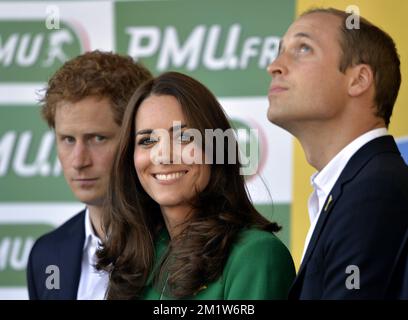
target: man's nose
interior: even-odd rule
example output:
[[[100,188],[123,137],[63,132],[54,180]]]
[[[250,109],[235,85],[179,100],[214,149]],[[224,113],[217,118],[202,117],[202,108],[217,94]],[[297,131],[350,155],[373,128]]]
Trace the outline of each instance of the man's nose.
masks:
[[[74,169],[79,170],[88,166],[92,163],[92,161],[89,148],[88,147],[85,143],[78,141],[75,146],[73,152],[73,160],[72,164],[74,168]]]
[[[267,68],[267,72],[273,77],[279,75],[286,74],[287,72],[287,68],[284,56],[281,54],[271,63],[269,64]]]

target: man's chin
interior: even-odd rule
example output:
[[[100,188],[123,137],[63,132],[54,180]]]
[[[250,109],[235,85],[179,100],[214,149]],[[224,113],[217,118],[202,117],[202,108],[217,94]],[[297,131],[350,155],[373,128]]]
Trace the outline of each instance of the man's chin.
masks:
[[[104,198],[98,197],[87,197],[82,195],[76,195],[76,198],[81,202],[88,206],[102,206],[104,203]]]
[[[280,126],[282,125],[281,120],[282,122],[281,116],[278,115],[275,111],[276,110],[271,110],[271,108],[270,106],[267,113],[267,117],[270,122],[276,125]]]
[[[278,109],[279,109],[278,105],[274,105],[270,103],[269,104],[267,111],[267,117],[270,122],[274,123],[274,122],[279,115]]]

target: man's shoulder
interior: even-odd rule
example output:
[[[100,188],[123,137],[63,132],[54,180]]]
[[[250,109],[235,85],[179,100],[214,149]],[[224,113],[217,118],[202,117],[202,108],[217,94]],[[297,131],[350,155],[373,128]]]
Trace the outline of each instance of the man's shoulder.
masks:
[[[408,187],[408,167],[401,156],[395,153],[391,153],[383,152],[385,153],[380,153],[374,156],[368,160],[365,166],[361,169],[360,173],[357,177],[365,181],[377,182],[377,184],[386,188],[392,185],[404,188]]]
[[[37,239],[32,248],[29,257],[27,267],[27,280],[31,299],[61,299],[62,297],[73,300],[74,296],[67,296],[66,288],[73,284],[74,287],[80,273],[81,251],[83,247],[83,241],[85,233],[85,225],[84,221],[85,215],[85,210],[70,218],[70,219],[54,230],[44,235]],[[45,289],[44,285],[46,281],[49,266],[57,266],[60,270],[63,290],[56,292]]]
[[[364,180],[368,184],[373,183],[380,187],[388,188],[390,185],[394,185],[404,187],[408,186],[408,167],[398,150],[397,146],[393,137],[391,136],[385,136],[373,140],[368,143],[359,150],[356,153],[350,160],[347,165],[342,174],[342,180],[347,180],[351,179],[360,183]]]
[[[37,239],[33,247],[33,251],[41,249],[45,249],[56,246],[62,240],[71,235],[69,234],[80,232],[82,227],[84,230],[85,209],[75,215],[58,227],[52,231],[43,235]]]
[[[330,194],[334,200],[332,205],[333,209],[330,216],[335,216],[336,226],[341,229],[345,226],[338,222],[341,221],[348,224],[348,229],[357,228],[380,227],[378,234],[383,235],[388,228],[394,228],[403,230],[408,222],[408,212],[407,208],[408,198],[408,168],[406,164],[397,149],[392,146],[393,141],[392,137],[383,137],[372,143],[378,143],[375,152],[365,152],[364,157],[360,156],[359,161],[347,165],[338,181],[337,181]],[[376,224],[367,224],[367,222],[376,220]],[[379,142],[384,145],[379,147]]]

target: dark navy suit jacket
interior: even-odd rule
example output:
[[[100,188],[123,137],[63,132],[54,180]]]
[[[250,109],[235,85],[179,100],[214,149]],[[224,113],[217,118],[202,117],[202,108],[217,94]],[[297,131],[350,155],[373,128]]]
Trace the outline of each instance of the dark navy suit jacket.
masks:
[[[326,200],[312,236],[297,276],[289,294],[289,299],[383,299],[387,297],[387,292],[393,275],[394,265],[408,226],[408,168],[401,157],[394,140],[391,136],[384,136],[370,141],[354,154],[347,164]],[[401,282],[400,278],[394,281]]]
[[[34,300],[41,299],[51,299],[55,300],[66,299],[73,300],[77,298],[77,293],[80,277],[82,256],[85,237],[85,210],[73,217],[55,230],[39,238],[35,243],[30,253],[27,269],[27,281],[29,294],[29,298]],[[54,271],[46,274],[47,266],[57,266],[59,269],[59,289],[48,289],[46,283],[48,277],[57,275]],[[57,283],[52,281],[54,285]]]
[[[408,300],[408,229],[407,231],[404,240],[395,263],[395,267],[393,273],[393,275],[389,289],[387,299],[401,299]]]

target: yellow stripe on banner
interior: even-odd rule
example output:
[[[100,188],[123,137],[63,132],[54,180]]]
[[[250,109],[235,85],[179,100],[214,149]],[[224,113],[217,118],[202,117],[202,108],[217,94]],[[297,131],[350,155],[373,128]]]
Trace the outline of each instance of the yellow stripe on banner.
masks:
[[[390,133],[397,137],[408,136],[408,86],[405,80],[408,74],[408,32],[406,26],[408,7],[408,1],[404,0],[395,0],[391,1],[377,0],[355,0],[351,1],[337,0],[316,1],[308,0],[298,0],[296,8],[296,16],[308,9],[312,7],[333,7],[339,9],[344,10],[350,5],[358,6],[360,11],[360,15],[378,26],[390,34],[396,43],[401,59],[401,68],[403,80],[398,98],[391,121]],[[304,242],[309,226],[309,221],[307,209],[307,201],[312,189],[309,182],[310,176],[314,171],[307,163],[302,149],[298,141],[294,145],[294,183],[293,198],[291,216],[292,225],[291,232],[291,251],[298,269],[303,249]]]

